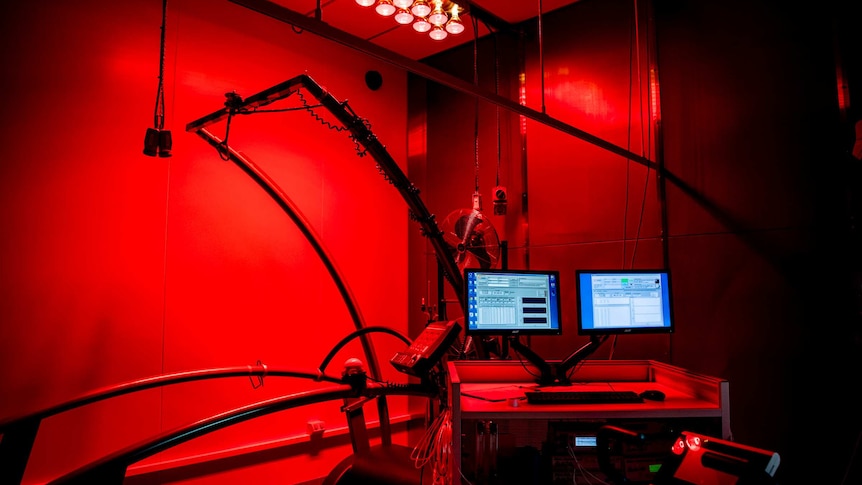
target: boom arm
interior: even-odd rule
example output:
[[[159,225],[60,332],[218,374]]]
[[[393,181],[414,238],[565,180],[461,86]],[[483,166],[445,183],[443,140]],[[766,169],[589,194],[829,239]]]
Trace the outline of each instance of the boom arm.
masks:
[[[212,113],[200,119],[187,124],[186,129],[205,136],[207,126],[225,119],[234,112],[249,109],[256,109],[287,97],[303,88],[311,94],[350,131],[352,139],[363,146],[367,153],[371,155],[378,164],[387,180],[398,190],[410,209],[411,217],[420,224],[422,234],[428,237],[440,265],[444,271],[444,276],[454,290],[461,304],[463,304],[463,278],[438,226],[434,215],[430,213],[419,196],[419,189],[412,184],[382,144],[370,129],[364,119],[357,116],[346,102],[340,102],[308,75],[302,74],[249,97],[245,100]]]

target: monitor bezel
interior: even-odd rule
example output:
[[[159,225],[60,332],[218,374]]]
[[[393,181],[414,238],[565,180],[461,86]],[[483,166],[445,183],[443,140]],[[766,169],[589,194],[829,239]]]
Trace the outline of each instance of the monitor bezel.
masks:
[[[563,327],[562,301],[563,297],[560,288],[560,271],[552,269],[506,269],[494,268],[490,269],[472,268],[465,268],[463,272],[463,301],[466,308],[462,308],[465,319],[464,330],[465,334],[470,335],[502,336],[506,337],[523,335],[528,336],[557,336],[562,335]],[[521,274],[554,276],[557,288],[555,301],[548,304],[555,304],[557,323],[557,328],[495,329],[471,329],[468,316],[469,294],[468,282],[471,273],[502,274]]]
[[[662,268],[650,268],[648,269],[631,269],[627,270],[613,269],[579,269],[575,271],[575,293],[577,316],[577,334],[583,336],[616,335],[661,334],[669,334],[675,332],[675,321],[673,309],[673,295],[670,270]],[[656,273],[665,276],[665,282],[663,286],[663,293],[667,296],[663,301],[663,309],[669,320],[669,325],[658,327],[585,328],[585,322],[583,309],[584,299],[582,281],[582,275],[597,274],[649,274]]]

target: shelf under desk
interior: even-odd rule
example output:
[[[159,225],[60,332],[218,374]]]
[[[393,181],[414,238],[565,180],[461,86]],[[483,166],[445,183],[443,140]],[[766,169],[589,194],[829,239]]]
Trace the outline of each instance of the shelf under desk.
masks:
[[[729,384],[726,380],[695,373],[678,367],[652,360],[586,360],[573,372],[571,385],[545,389],[549,392],[560,390],[634,391],[638,393],[650,389],[662,391],[666,396],[664,401],[646,401],[639,403],[590,404],[529,404],[524,393],[537,388],[535,369],[518,361],[447,361],[449,385],[449,402],[453,415],[453,454],[455,470],[461,470],[462,437],[462,422],[472,420],[513,420],[518,421],[545,420],[670,420],[682,418],[709,418],[720,421],[721,438],[731,440],[729,406]],[[456,472],[453,483],[461,483]]]

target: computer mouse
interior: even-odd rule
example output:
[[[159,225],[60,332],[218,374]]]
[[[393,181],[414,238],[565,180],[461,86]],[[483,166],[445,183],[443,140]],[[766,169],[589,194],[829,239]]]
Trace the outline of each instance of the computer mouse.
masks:
[[[639,396],[644,399],[648,400],[657,401],[662,401],[665,399],[665,395],[662,391],[656,390],[646,390],[640,393]]]

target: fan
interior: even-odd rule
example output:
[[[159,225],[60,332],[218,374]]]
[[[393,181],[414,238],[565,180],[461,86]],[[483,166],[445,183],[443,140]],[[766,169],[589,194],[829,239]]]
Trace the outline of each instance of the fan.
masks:
[[[442,224],[443,238],[451,250],[458,267],[462,271],[466,268],[492,269],[498,266],[500,254],[500,246],[498,237],[495,229],[489,220],[478,209],[457,209],[449,214]]]
[[[449,247],[459,270],[463,272],[465,268],[493,269],[498,267],[501,250],[498,236],[495,229],[489,220],[485,218],[479,208],[478,199],[474,197],[474,209],[458,209],[450,213],[442,223],[441,227],[444,241]],[[477,344],[471,336],[465,336],[465,338],[455,343],[450,350],[451,357],[464,359],[474,355],[479,357]]]

